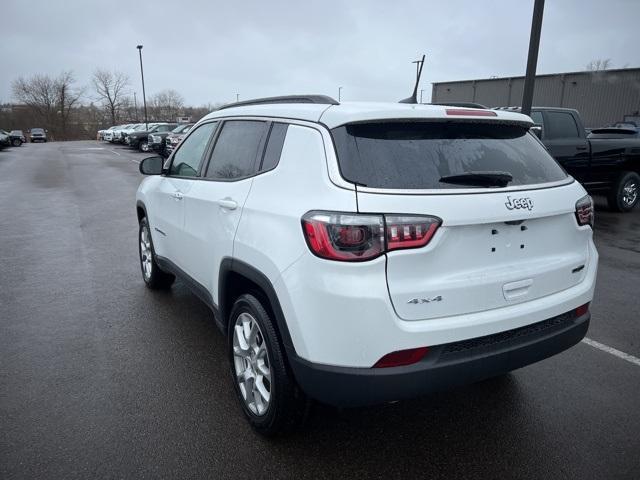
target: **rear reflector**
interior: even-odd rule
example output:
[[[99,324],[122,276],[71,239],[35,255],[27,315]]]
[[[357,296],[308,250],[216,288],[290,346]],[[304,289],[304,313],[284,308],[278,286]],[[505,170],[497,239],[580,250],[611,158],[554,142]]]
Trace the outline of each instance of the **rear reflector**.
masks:
[[[446,114],[452,116],[473,116],[492,117],[496,117],[497,115],[496,111],[486,110],[462,109],[446,109]]]
[[[588,313],[589,309],[589,303],[587,303],[583,305],[576,308],[575,313],[577,317],[580,317]]]
[[[374,364],[373,368],[385,368],[410,365],[416,363],[424,358],[428,351],[428,347],[420,347],[418,348],[403,350],[390,353],[384,356]]]

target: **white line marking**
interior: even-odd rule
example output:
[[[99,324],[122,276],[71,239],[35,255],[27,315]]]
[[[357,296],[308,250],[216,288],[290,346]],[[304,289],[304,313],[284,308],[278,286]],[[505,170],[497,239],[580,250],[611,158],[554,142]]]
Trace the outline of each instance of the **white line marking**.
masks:
[[[128,160],[135,163],[140,164],[141,161],[140,161],[133,159],[129,158]]]
[[[582,342],[595,348],[627,361],[640,367],[640,358],[635,357],[631,355],[588,338],[585,337]]]
[[[120,156],[122,155],[117,152],[113,150],[108,150],[115,154],[119,156]]]

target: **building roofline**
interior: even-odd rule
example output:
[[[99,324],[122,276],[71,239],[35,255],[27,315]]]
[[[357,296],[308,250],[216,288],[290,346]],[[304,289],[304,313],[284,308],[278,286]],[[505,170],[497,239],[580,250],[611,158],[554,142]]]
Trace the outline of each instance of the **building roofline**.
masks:
[[[640,67],[633,67],[629,68],[610,69],[595,71],[581,71],[565,72],[542,74],[536,74],[536,78],[567,75],[590,75],[604,73],[638,71],[640,74]],[[508,76],[489,78],[470,79],[436,82],[432,82],[432,85],[436,85],[458,83],[474,82],[503,80],[510,79],[514,80],[519,79],[524,79],[525,77],[521,75],[517,76]]]

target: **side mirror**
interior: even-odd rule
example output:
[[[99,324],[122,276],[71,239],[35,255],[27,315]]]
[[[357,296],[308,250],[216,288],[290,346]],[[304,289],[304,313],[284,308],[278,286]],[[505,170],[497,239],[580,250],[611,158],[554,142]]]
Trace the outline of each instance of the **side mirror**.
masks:
[[[163,169],[164,159],[160,156],[154,156],[152,157],[148,157],[142,160],[139,165],[139,171],[144,175],[159,175],[163,173]]]
[[[542,126],[537,124],[530,128],[530,131],[534,134],[540,139],[542,138]]]

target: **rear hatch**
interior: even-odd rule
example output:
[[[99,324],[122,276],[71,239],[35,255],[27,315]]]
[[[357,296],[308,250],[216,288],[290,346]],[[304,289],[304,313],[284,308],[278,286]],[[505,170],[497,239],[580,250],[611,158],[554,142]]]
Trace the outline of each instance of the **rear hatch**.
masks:
[[[333,130],[342,175],[356,185],[359,212],[435,216],[443,221],[431,240],[425,247],[387,252],[387,281],[390,298],[399,317],[406,320],[419,320],[472,313],[529,301],[567,289],[582,281],[588,261],[591,227],[578,225],[575,214],[576,203],[584,194],[583,189],[566,174],[524,124],[493,121],[373,122],[346,125]]]

